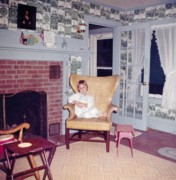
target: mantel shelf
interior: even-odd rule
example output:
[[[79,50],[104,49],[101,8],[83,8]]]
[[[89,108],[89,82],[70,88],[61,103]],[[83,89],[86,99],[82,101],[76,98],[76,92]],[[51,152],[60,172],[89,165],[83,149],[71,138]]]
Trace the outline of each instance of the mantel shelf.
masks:
[[[28,46],[26,47],[20,46],[16,47],[16,45],[11,45],[11,46],[4,44],[0,44],[0,50],[4,50],[17,51],[25,51],[36,52],[49,53],[53,53],[68,54],[90,54],[90,51],[88,50],[82,50],[84,49],[78,50],[73,50],[65,49],[53,48],[41,47],[31,46],[33,47]],[[24,46],[26,46],[25,44]]]

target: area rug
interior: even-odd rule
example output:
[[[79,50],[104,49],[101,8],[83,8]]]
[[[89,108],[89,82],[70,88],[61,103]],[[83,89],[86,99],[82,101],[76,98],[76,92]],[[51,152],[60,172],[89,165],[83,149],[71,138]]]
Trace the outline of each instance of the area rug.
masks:
[[[119,153],[117,157],[117,150],[114,142],[110,142],[110,152],[108,153],[106,152],[105,143],[85,142],[78,142],[70,144],[70,150],[66,149],[65,145],[58,147],[51,166],[51,170],[53,175],[54,180],[171,180],[176,179],[176,163],[153,156],[137,150],[134,150],[134,158],[131,157],[130,148],[121,144],[120,143],[119,149]],[[23,160],[18,160],[17,165],[15,171],[22,170],[25,166],[25,169],[28,165],[26,159],[21,159]],[[4,174],[0,171],[0,179],[4,180],[5,178]],[[39,157],[35,157],[38,165],[40,162]],[[31,177],[26,180],[35,180]]]
[[[159,154],[168,158],[170,158],[176,160],[176,148],[168,147],[163,147],[164,148],[160,148],[158,151]]]

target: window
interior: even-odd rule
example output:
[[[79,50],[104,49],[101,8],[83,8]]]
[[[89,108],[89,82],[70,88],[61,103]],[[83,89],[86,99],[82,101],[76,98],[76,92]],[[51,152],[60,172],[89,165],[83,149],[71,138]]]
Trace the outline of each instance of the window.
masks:
[[[151,44],[150,57],[150,70],[149,87],[149,94],[157,94],[162,95],[163,91],[163,89],[165,81],[165,75],[163,70],[161,66],[159,53],[156,40],[157,40],[155,35],[155,31],[153,31],[152,36]],[[142,83],[143,81],[143,76],[144,70],[142,70]]]
[[[97,76],[108,76],[112,75],[112,59],[113,49],[112,51],[113,47],[113,39],[100,39],[102,40],[97,40]]]
[[[110,28],[98,28],[97,30],[97,26],[96,24],[96,28],[92,29],[92,26],[89,27],[90,31],[88,32],[90,33],[89,38],[89,46],[91,54],[90,56],[89,67],[89,75],[92,76],[108,76],[112,75],[112,71],[113,67],[112,68],[113,60],[113,38],[112,29]]]

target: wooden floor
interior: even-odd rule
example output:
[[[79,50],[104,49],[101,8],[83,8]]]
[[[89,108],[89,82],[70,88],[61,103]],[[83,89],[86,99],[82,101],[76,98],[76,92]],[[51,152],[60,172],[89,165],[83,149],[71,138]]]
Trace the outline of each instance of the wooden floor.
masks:
[[[133,148],[149,154],[151,154],[161,158],[169,160],[173,162],[176,162],[176,160],[162,156],[158,153],[158,149],[164,147],[169,147],[176,148],[176,135],[159,131],[151,129],[146,130],[148,131],[140,131],[141,133],[142,134],[134,138],[133,139]],[[59,137],[53,137],[52,140],[55,141],[59,142],[59,146],[65,145],[65,137],[66,136],[62,135]],[[128,140],[124,139],[120,142],[123,144],[128,146]],[[91,134],[87,135],[83,135],[86,136],[88,137],[86,138],[95,137],[98,135],[96,134],[89,135]],[[115,139],[113,135],[111,135],[111,141],[115,141],[113,140]],[[75,142],[70,142],[73,143]]]

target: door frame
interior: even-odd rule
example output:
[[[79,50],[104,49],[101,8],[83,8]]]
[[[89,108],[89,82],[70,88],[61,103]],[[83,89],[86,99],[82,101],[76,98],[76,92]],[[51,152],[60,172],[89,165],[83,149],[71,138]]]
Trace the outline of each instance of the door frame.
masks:
[[[97,41],[100,40],[109,39],[113,39],[113,33],[111,32],[105,32],[107,33],[102,33],[90,34],[89,37],[89,42],[90,52],[91,56],[90,54],[89,67],[90,67],[89,70],[89,75],[92,76],[97,76],[97,68],[98,70],[97,61]],[[113,69],[113,65],[112,68],[108,67],[103,67],[106,69]]]
[[[86,14],[85,19],[87,25],[92,24],[103,26],[107,27],[112,28],[113,45],[113,64],[112,70],[113,74],[117,74],[116,67],[115,69],[114,64],[118,57],[118,55],[114,50],[115,50],[114,46],[118,44],[115,42],[114,41],[114,36],[115,38],[118,34],[117,31],[115,31],[116,28],[121,26],[121,23],[116,21],[104,19],[98,17],[94,17],[87,15]],[[93,67],[88,66],[91,64],[89,63],[87,66],[89,72],[90,67],[91,68]],[[90,52],[89,61],[90,61],[90,58],[94,58],[95,57],[91,57],[91,53]],[[89,37],[89,32],[88,34],[88,39]],[[89,49],[91,52],[90,46]],[[95,76],[95,72],[93,72],[94,74]]]
[[[143,111],[142,120],[130,118],[126,116],[123,116],[119,115],[119,113],[113,115],[113,122],[117,124],[130,124],[134,126],[134,128],[146,131],[147,129],[147,122],[148,104],[148,84],[149,80],[150,54],[150,45],[151,43],[150,38],[151,40],[150,31],[150,27],[149,23],[145,23],[141,24],[135,24],[127,26],[120,27],[116,29],[118,35],[116,38],[117,43],[116,47],[119,48],[114,52],[118,53],[118,58],[116,64],[117,69],[117,73],[120,74],[120,40],[119,42],[120,36],[120,32],[125,31],[136,30],[140,29],[144,29],[145,31],[145,49],[144,47],[145,53],[144,66],[145,66],[144,81],[147,84],[144,89],[143,106]],[[116,104],[120,105],[119,104],[120,96],[119,98],[120,92],[120,90],[119,87],[116,96]]]
[[[176,121],[170,121],[166,119],[162,118],[154,117],[148,115],[148,127],[154,129],[165,132],[169,133],[176,134]],[[164,25],[169,24],[176,24],[176,19],[174,18],[169,18],[171,19],[167,19],[152,21],[150,24],[150,33],[152,33],[153,29],[152,31],[152,26]],[[157,98],[155,98],[149,97],[149,103],[155,104],[159,104],[161,103],[161,99]]]

